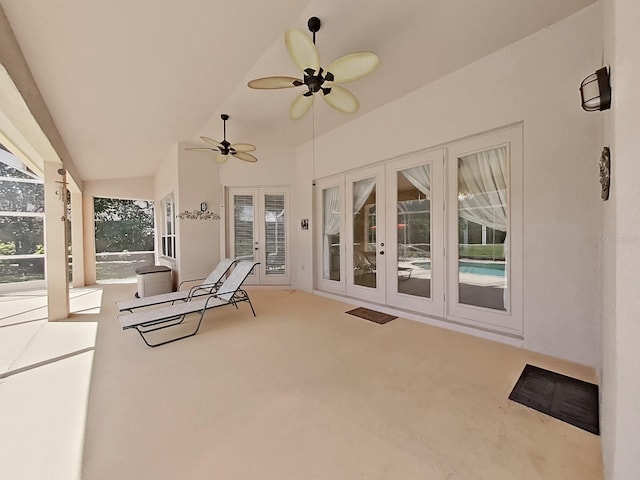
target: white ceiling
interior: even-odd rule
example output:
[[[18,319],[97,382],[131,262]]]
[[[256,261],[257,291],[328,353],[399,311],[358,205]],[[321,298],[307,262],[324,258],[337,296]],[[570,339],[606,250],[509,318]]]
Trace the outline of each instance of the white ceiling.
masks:
[[[228,113],[227,137],[232,143],[245,142],[261,147],[296,146],[308,141],[314,133],[321,134],[408,93],[586,7],[596,0],[312,0],[0,0],[38,85],[83,181],[151,175],[179,141],[203,146],[199,134],[222,140],[221,113]],[[283,35],[286,28],[295,27],[305,30],[308,17],[317,15],[323,23],[316,40],[324,66],[342,55],[362,50],[377,52],[382,64],[372,75],[346,86],[360,99],[361,109],[354,115],[339,114],[318,99],[314,112],[296,123],[288,119],[288,106],[299,91],[287,90],[258,91],[249,89],[245,83],[254,78],[273,75],[299,75],[284,46]]]

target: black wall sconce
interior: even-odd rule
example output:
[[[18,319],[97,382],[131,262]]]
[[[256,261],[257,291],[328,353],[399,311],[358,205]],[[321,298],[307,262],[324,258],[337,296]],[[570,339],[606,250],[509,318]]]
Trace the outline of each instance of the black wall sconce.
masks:
[[[611,91],[609,71],[606,67],[602,67],[592,74],[586,77],[582,82],[580,86],[581,102],[582,108],[586,111],[602,111],[610,108],[611,104]]]

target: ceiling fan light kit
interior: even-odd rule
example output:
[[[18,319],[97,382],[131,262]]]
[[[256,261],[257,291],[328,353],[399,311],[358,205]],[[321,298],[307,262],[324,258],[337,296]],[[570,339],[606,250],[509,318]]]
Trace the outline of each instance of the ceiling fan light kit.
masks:
[[[207,150],[220,152],[216,157],[216,162],[222,164],[228,161],[229,157],[233,156],[234,157],[244,161],[253,163],[257,162],[257,158],[247,152],[256,151],[256,147],[250,144],[244,143],[231,144],[226,138],[226,122],[229,118],[229,114],[221,114],[221,118],[223,121],[223,141],[219,142],[207,136],[201,136],[200,138],[204,141],[212,145],[214,147],[188,147],[186,150],[196,151],[201,150]]]
[[[360,52],[349,54],[339,58],[329,65],[326,70],[321,67],[320,55],[315,44],[315,33],[320,30],[321,22],[318,17],[311,17],[306,24],[313,35],[313,40],[301,30],[294,28],[285,31],[285,45],[294,63],[303,73],[303,79],[285,76],[275,76],[256,79],[249,82],[248,87],[256,89],[279,89],[303,86],[307,89],[295,98],[289,110],[289,115],[292,120],[300,119],[307,113],[313,104],[314,94],[322,92],[322,98],[333,108],[344,113],[355,113],[359,108],[359,103],[356,97],[346,89],[335,84],[346,83],[360,79],[372,73],[379,65],[379,57],[371,52]]]

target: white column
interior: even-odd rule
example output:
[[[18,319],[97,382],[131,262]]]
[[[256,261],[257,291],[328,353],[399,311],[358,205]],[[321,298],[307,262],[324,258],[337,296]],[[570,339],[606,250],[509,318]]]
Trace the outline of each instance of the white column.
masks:
[[[94,202],[94,196],[85,190],[83,196],[82,201],[84,241],[84,279],[86,285],[95,285],[97,280],[95,257],[96,259],[95,244]]]
[[[73,260],[72,265],[72,278],[74,287],[80,287],[85,286],[84,251],[83,224],[83,216],[82,193],[71,193],[71,240]]]
[[[60,164],[45,161],[44,166],[45,216],[45,255],[46,261],[45,266],[48,301],[48,320],[53,321],[68,318],[69,314],[69,292],[67,268],[66,209],[66,187],[64,183],[65,176],[57,172],[62,168]]]

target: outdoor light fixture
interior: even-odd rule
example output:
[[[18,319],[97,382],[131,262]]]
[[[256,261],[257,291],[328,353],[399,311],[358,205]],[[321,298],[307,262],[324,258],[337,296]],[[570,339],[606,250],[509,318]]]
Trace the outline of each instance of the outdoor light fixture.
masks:
[[[609,73],[607,67],[602,67],[592,74],[586,77],[582,82],[580,86],[581,102],[582,108],[586,111],[602,111],[610,108],[611,104],[611,88],[609,78]]]

